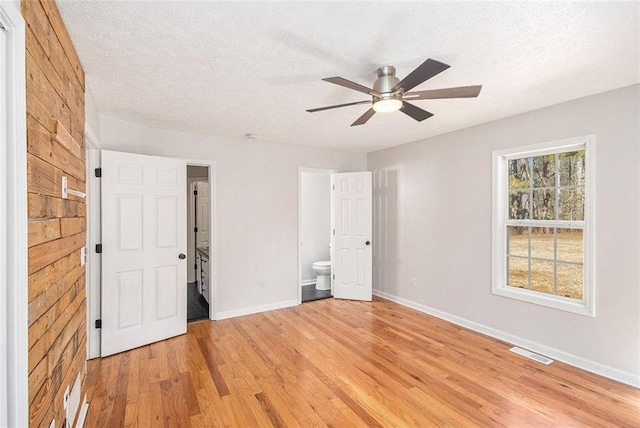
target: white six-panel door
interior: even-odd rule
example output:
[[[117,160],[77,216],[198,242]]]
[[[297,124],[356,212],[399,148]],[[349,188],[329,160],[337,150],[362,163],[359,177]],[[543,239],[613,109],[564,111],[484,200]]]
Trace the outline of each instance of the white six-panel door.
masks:
[[[339,173],[334,175],[334,196],[335,230],[332,269],[335,276],[333,283],[333,294],[335,298],[371,301],[372,297],[372,185],[371,172],[359,172],[355,173]]]
[[[101,356],[109,355],[182,334],[186,333],[186,257],[182,258],[186,251],[186,162],[176,159],[107,151],[102,151],[101,165],[102,171],[102,278],[101,301],[102,309]]]

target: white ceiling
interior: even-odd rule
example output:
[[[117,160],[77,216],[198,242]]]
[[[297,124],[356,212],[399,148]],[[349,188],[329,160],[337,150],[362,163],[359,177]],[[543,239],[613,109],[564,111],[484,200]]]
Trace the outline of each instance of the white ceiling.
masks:
[[[260,140],[367,153],[585,96],[640,82],[640,2],[537,3],[435,2],[300,2],[72,1],[58,0],[58,5],[85,70],[88,84],[100,112],[151,126],[233,137],[255,134]],[[401,79],[430,56],[452,67],[415,89],[426,89],[483,84],[483,90],[478,99],[416,101],[417,105],[433,113],[434,117],[419,123],[400,112],[377,114],[364,126],[350,127],[351,123],[369,108],[364,105],[308,114],[304,109],[368,99],[364,94],[321,81],[323,77],[339,76],[372,87],[377,66],[394,65]]]

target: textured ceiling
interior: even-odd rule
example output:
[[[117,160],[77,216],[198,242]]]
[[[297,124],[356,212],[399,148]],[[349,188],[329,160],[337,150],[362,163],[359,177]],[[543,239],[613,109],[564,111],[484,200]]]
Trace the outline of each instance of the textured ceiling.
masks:
[[[151,126],[233,137],[255,134],[259,140],[362,152],[369,152],[417,140],[585,96],[640,82],[640,2],[539,3],[535,2],[300,2],[72,1],[58,0],[59,7],[87,75],[88,85],[100,112]],[[428,100],[414,102],[435,115],[420,123],[399,112],[375,115],[365,126],[349,127],[368,107],[363,105],[309,114],[304,109],[367,99],[364,94],[321,81],[323,77],[340,76],[372,87],[377,66],[394,65],[401,79],[428,57],[450,64],[451,68],[416,88],[416,90],[483,84],[483,90],[478,99]]]

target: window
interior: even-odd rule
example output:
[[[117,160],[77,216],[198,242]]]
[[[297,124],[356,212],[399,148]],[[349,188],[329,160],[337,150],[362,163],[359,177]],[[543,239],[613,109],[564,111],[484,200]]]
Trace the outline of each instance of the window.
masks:
[[[492,293],[499,295],[586,315],[594,315],[592,230],[593,216],[591,187],[593,182],[593,135],[494,152],[493,155],[493,266]]]

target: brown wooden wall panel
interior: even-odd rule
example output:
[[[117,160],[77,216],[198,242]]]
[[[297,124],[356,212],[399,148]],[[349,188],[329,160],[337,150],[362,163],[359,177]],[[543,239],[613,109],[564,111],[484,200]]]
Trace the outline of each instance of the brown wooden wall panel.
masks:
[[[48,57],[50,53],[50,43],[52,30],[48,19],[41,4],[37,1],[26,0],[22,2],[22,9],[23,15],[27,24],[35,35],[38,41]]]
[[[57,287],[62,283],[69,274],[73,273],[76,268],[80,268],[80,256],[79,252],[73,252],[42,269],[34,273],[29,276],[28,299],[30,303],[39,296],[43,296],[47,293],[54,292]],[[31,323],[36,320],[30,318]],[[72,282],[77,281],[77,276]]]
[[[54,1],[41,1],[41,5],[49,20],[56,36],[63,48],[65,55],[60,55],[71,64],[73,72],[80,86],[84,93],[85,78],[83,69],[72,42],[64,25]]]
[[[30,326],[34,324],[61,299],[69,293],[69,289],[84,275],[84,269],[78,266],[68,272],[59,280],[53,283],[51,287],[44,292],[36,296],[28,305],[29,315],[32,319],[30,322]],[[38,332],[35,328],[29,337],[34,337],[32,341],[38,339]]]
[[[78,233],[78,234],[48,242],[29,248],[28,252],[29,258],[29,274],[33,273],[41,269],[46,267],[65,256],[79,249],[86,244],[86,233]]]
[[[38,117],[37,119],[44,121],[43,125],[46,126],[48,121],[42,118],[51,119],[49,118],[54,117],[61,121],[65,126],[70,127],[71,121],[71,112],[69,107],[58,94],[47,78],[44,73],[38,66],[32,56],[27,51],[26,60],[27,100],[31,96],[39,100],[41,104],[40,108],[44,108],[46,112],[42,113],[43,118]],[[29,106],[27,106],[27,111],[29,114]]]
[[[32,117],[28,117],[28,151],[35,156],[47,162],[77,179],[84,182],[86,173],[85,166],[81,158],[68,156],[69,151],[62,145],[53,138],[48,130]]]
[[[33,31],[31,27],[27,27],[26,32],[26,46],[29,53],[37,65],[43,72],[49,82],[54,88],[62,100],[64,99],[66,90],[66,85],[61,76],[49,59],[48,55],[44,50]]]
[[[28,345],[30,350],[35,345],[36,341],[40,340],[47,334],[56,332],[52,330],[54,325],[60,321],[64,313],[69,310],[71,303],[79,293],[77,289],[78,285],[81,281],[81,275],[61,293],[61,297],[50,306],[44,314],[40,315],[38,319],[33,322],[30,326]],[[76,268],[76,274],[80,269]],[[71,287],[76,287],[76,289],[71,289]]]
[[[66,237],[80,233],[86,231],[86,217],[76,217],[74,218],[65,218],[61,219],[61,233],[62,237]]]
[[[77,143],[77,142],[68,130],[64,126],[64,124],[57,120],[52,119],[50,129],[51,129],[52,137],[55,141],[61,145],[73,155],[80,159],[84,159],[84,151],[81,145]]]
[[[60,219],[55,218],[53,219],[35,219],[29,221],[28,232],[28,247],[31,247],[35,245],[57,239],[61,238],[61,232]]]
[[[66,175],[69,188],[85,192],[86,183],[84,135],[84,72],[55,3],[49,0],[22,0],[22,11],[26,21],[27,149],[27,165],[29,268],[28,298],[29,302],[28,363],[29,373],[29,414],[31,426],[48,426],[55,417],[56,426],[63,426],[65,417],[62,399],[65,389],[73,384],[79,373],[84,378],[84,363],[86,359],[86,291],[85,268],[80,265],[80,248],[86,244],[86,207],[84,199],[70,195],[68,199],[62,199],[62,177]]]
[[[71,200],[63,200],[57,197],[51,197],[44,195],[30,193],[28,196],[28,215],[30,219],[53,217],[82,217],[86,216],[86,206],[83,202],[79,202]]]
[[[27,186],[28,192],[43,195],[57,197],[61,197],[62,189],[62,177],[66,175],[67,179],[68,187],[80,191],[84,191],[85,187],[84,181],[77,180],[69,174],[59,169],[47,162],[29,153],[27,155]],[[70,194],[67,199],[81,202],[85,199]]]

